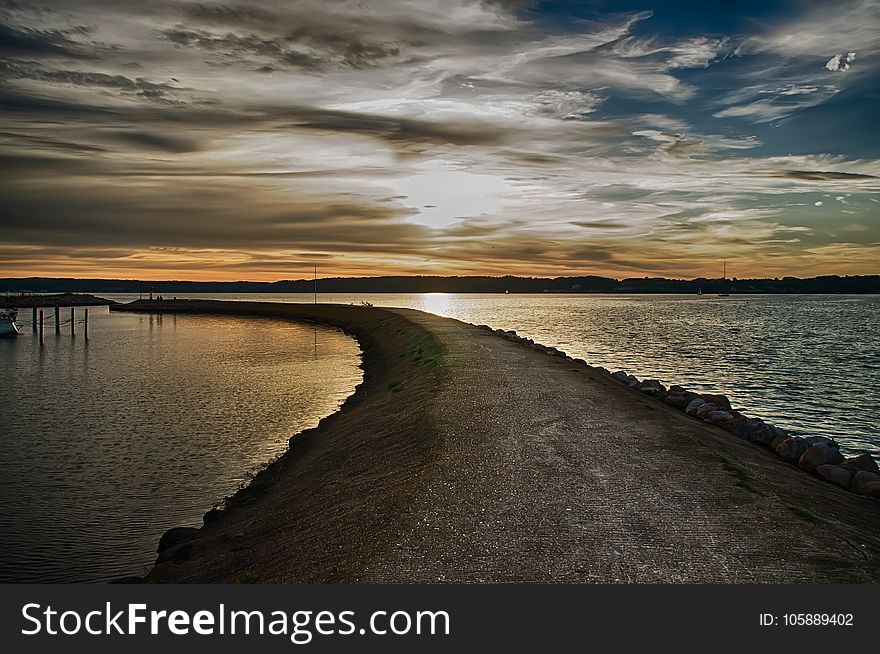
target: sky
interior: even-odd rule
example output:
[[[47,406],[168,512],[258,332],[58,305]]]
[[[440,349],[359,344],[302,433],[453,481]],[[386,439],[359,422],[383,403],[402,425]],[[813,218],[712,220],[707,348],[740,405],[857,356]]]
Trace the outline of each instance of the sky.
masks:
[[[719,277],[724,259],[730,277],[880,273],[880,4],[873,0],[777,2],[550,2],[519,0],[204,0],[0,0],[0,194],[0,277],[49,276],[211,280],[273,280],[320,276],[485,274]]]

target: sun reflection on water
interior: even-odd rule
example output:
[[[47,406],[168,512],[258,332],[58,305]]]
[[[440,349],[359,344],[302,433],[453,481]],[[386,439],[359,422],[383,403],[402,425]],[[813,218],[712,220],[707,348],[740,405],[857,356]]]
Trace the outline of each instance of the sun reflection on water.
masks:
[[[424,311],[443,316],[449,316],[452,310],[452,293],[434,292],[432,293],[425,293],[420,295],[419,300],[421,305],[419,308]]]

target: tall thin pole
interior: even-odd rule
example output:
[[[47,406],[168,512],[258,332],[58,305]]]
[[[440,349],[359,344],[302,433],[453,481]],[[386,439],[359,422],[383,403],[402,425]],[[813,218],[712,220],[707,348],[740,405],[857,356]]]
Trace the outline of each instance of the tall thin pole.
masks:
[[[75,308],[71,306],[70,315],[70,331],[71,337],[75,336]]]
[[[314,303],[317,304],[317,266],[315,263],[314,270]]]
[[[84,311],[84,336],[87,341],[89,338],[89,310],[87,306]]]
[[[44,311],[41,309],[39,312],[39,332],[40,346],[43,347],[44,345]]]
[[[32,330],[35,334],[36,333],[38,328],[37,323],[37,311],[36,302],[35,304],[32,311]]]
[[[55,306],[55,334],[61,334],[60,319],[60,306]]]

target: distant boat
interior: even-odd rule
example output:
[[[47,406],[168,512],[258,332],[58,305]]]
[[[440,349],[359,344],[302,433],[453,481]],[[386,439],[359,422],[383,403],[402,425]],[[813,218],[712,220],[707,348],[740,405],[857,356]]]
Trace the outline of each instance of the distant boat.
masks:
[[[21,333],[16,323],[18,312],[14,307],[10,309],[0,309],[0,337],[10,337],[19,335]]]

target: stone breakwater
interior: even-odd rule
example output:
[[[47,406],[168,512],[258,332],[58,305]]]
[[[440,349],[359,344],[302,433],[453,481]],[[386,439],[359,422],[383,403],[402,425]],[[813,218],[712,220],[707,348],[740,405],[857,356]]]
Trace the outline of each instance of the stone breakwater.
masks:
[[[784,429],[769,423],[758,417],[750,417],[732,407],[729,398],[722,394],[696,393],[678,385],[666,386],[657,379],[642,380],[622,370],[611,373],[606,368],[592,366],[582,359],[569,357],[564,351],[538,343],[511,330],[494,329],[486,324],[479,327],[511,341],[551,356],[556,356],[606,375],[635,391],[651,397],[696,419],[718,427],[737,437],[764,447],[791,464],[820,479],[860,495],[880,499],[880,467],[868,452],[847,458],[843,455],[837,442],[824,436],[812,436],[804,437],[790,434]]]

